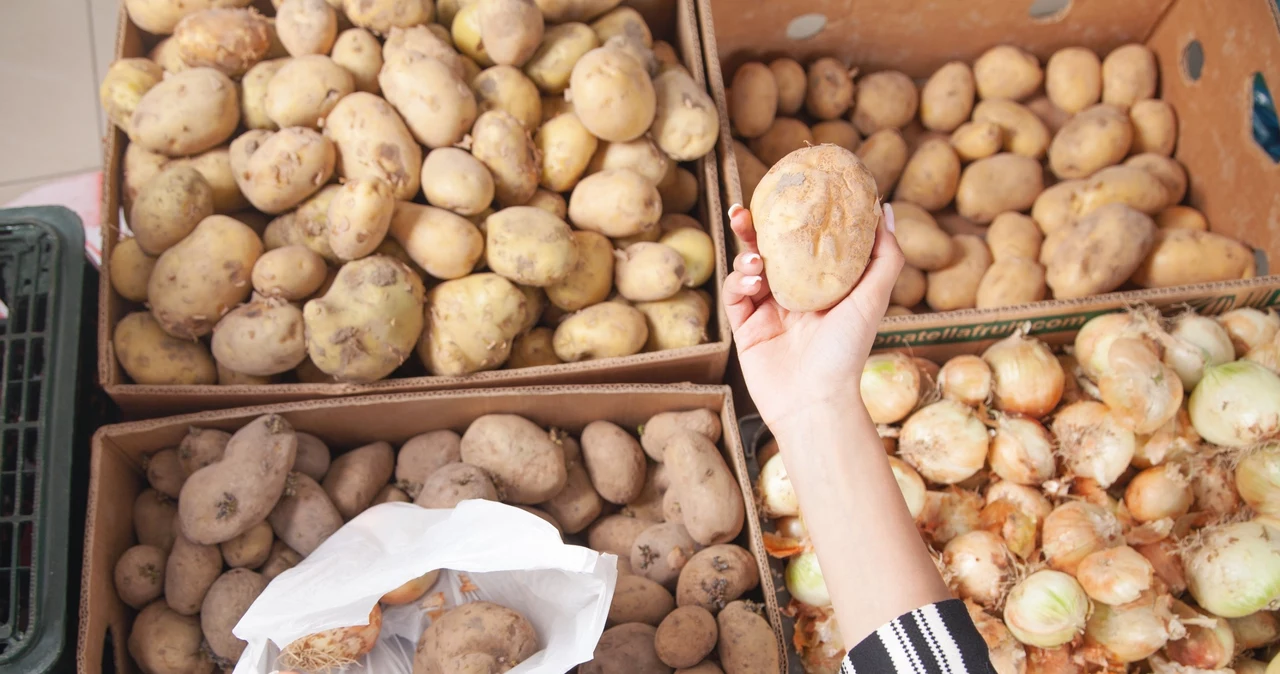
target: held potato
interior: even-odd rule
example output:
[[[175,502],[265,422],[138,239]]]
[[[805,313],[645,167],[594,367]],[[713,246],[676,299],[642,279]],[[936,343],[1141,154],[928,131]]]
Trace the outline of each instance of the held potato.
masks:
[[[191,167],[169,164],[143,185],[134,202],[128,219],[137,244],[147,255],[158,256],[188,236],[200,222],[214,213],[212,188],[199,172]]]
[[[345,520],[350,520],[369,507],[379,490],[391,479],[395,466],[395,453],[390,444],[385,442],[375,442],[347,452],[334,459],[322,482],[322,487]]]
[[[343,518],[322,487],[313,478],[301,473],[290,473],[284,493],[269,514],[268,520],[278,540],[291,551],[295,551],[303,557],[308,555],[343,525]]]
[[[165,602],[171,610],[185,616],[198,614],[207,591],[222,572],[222,557],[217,545],[203,545],[192,542],[178,531],[168,556],[164,576],[164,588]]]
[[[250,273],[262,251],[262,243],[252,229],[230,217],[215,215],[203,219],[192,233],[162,254],[156,264],[148,286],[148,296],[152,312],[166,332],[176,337],[190,339],[208,334],[224,314],[247,297],[251,290]]]
[[[513,341],[511,353],[506,363],[507,369],[513,369],[562,364],[560,360],[555,354],[553,344],[554,331],[546,327],[536,327],[528,332],[517,336]]]
[[[719,637],[718,650],[721,666],[727,674],[765,674],[779,670],[777,637],[770,625],[758,612],[758,608],[754,603],[743,601],[733,601],[716,616]]]
[[[812,145],[816,142],[811,129],[801,121],[793,118],[777,117],[765,133],[748,141],[752,153],[767,166],[771,166],[793,151]]]
[[[574,270],[579,253],[575,237],[569,225],[559,218],[541,209],[524,206],[501,209],[485,220],[485,257],[490,270],[516,283],[541,287],[552,285],[564,279]]]
[[[1169,157],[1173,152],[1177,138],[1177,122],[1175,109],[1166,101],[1154,99],[1146,99],[1133,104],[1128,112],[1133,130],[1133,142],[1132,149],[1134,153],[1153,153]]]
[[[943,132],[952,132],[969,120],[974,105],[975,91],[975,83],[973,73],[968,64],[957,61],[946,64],[933,73],[920,91],[919,112],[921,121],[928,130]]]
[[[141,311],[127,315],[117,324],[113,336],[113,348],[122,367],[134,383],[142,385],[190,385],[213,384],[217,381],[215,362],[207,347],[202,342],[174,337],[167,333],[150,312]]]
[[[1155,244],[1131,278],[1133,282],[1144,288],[1155,288],[1243,279],[1252,277],[1256,272],[1253,252],[1244,244],[1233,239],[1210,232],[1191,229],[1171,229],[1161,228],[1155,232]]]
[[[643,314],[634,308],[619,302],[607,301],[588,307],[569,316],[556,328],[553,343],[556,354],[563,362],[570,362],[632,355],[640,352],[648,338],[648,329]]]
[[[582,56],[601,45],[601,41],[590,27],[581,23],[570,22],[562,24],[546,26],[541,43],[523,67],[524,72],[542,92],[549,94],[561,94],[568,87],[573,67]]]
[[[417,347],[418,354],[431,374],[439,376],[459,376],[498,368],[508,358],[513,338],[521,332],[528,310],[528,299],[514,284],[497,274],[483,273],[444,282],[432,289],[427,299],[426,311],[427,323]]]
[[[614,284],[619,294],[627,300],[639,302],[667,299],[680,290],[687,278],[684,260],[678,251],[664,244],[653,242],[639,242],[615,253]]]
[[[978,237],[971,235],[958,235],[952,239],[958,253],[952,263],[943,269],[929,272],[927,276],[926,302],[935,311],[946,311],[976,307],[977,291],[983,275],[992,263],[991,255],[985,243]]]
[[[269,214],[279,214],[297,206],[314,194],[329,181],[335,169],[336,153],[334,144],[318,132],[307,128],[295,127],[275,132],[265,131],[253,131],[242,135],[231,144],[231,158],[237,184],[240,190],[256,209]],[[290,170],[282,170],[282,166],[288,166]]]
[[[569,220],[578,228],[603,234],[610,237],[621,237],[632,236],[655,227],[662,214],[662,202],[656,186],[634,171],[627,169],[610,169],[587,176],[578,183],[570,197],[568,207]]]
[[[641,623],[649,625],[657,625],[676,608],[675,600],[671,593],[661,585],[643,576],[619,573],[615,590],[608,613],[608,623],[614,625],[629,623]]]
[[[297,126],[319,129],[340,100],[354,91],[354,80],[352,74],[325,55],[313,54],[288,59],[268,83],[265,107],[268,116],[281,128]]]
[[[295,56],[314,54],[329,54],[333,48],[337,37],[338,19],[333,7],[325,0],[285,0],[277,6],[275,26],[280,41],[290,55]]]
[[[342,0],[342,7],[348,19],[356,26],[368,29],[377,34],[385,35],[396,27],[408,27],[430,22],[434,14],[434,3],[430,0],[378,0],[371,2],[364,0]]]
[[[740,533],[744,519],[744,508],[737,482],[715,445],[701,434],[681,433],[672,437],[665,445],[664,460],[672,476],[672,489],[676,490],[683,514],[683,522],[691,537],[703,546],[731,541]]]
[[[924,299],[927,286],[924,273],[916,267],[906,264],[899,273],[892,291],[890,300],[892,305],[904,307],[913,307]]]
[[[1032,54],[1011,45],[1002,45],[991,48],[976,59],[973,65],[974,78],[978,94],[983,100],[998,99],[1020,100],[1029,96],[1039,88],[1044,78],[1044,74],[1036,57]]]
[[[1044,267],[1036,261],[1035,256],[1029,257],[1009,257],[998,259],[985,271],[977,288],[975,306],[979,309],[1003,307],[1029,303],[1044,300],[1046,293]]]
[[[973,162],[965,169],[961,176],[955,199],[957,213],[977,224],[990,223],[998,214],[1008,211],[1025,211],[1031,208],[1037,197],[1043,190],[1043,174],[1039,162],[1029,157],[1011,153],[1002,153]]]
[[[203,429],[195,427],[191,427],[178,446],[177,455],[183,470],[187,476],[208,465],[221,461],[232,435],[224,431],[213,429]]]
[[[1082,47],[1068,47],[1057,51],[1051,56],[1046,65],[1044,80],[1046,95],[1053,105],[1069,114],[1075,114],[1099,102],[1102,94],[1102,65],[1098,57],[1092,50]]]
[[[728,105],[733,130],[739,136],[745,138],[753,138],[762,134],[771,126],[778,110],[778,85],[773,73],[767,66],[758,62],[748,62],[739,67],[732,80]]]
[[[648,420],[641,428],[641,441],[642,447],[648,456],[655,461],[663,463],[666,445],[675,435],[687,432],[701,435],[714,443],[720,440],[722,429],[720,419],[714,412],[704,409],[698,409],[680,412],[667,412],[658,414]]]
[[[172,38],[179,56],[188,67],[212,67],[230,77],[239,77],[255,64],[267,56],[270,45],[270,25],[267,19],[253,9],[223,8],[216,7],[186,15],[175,27]]]
[[[262,298],[240,306],[225,315],[215,327],[211,343],[211,350],[217,362],[236,372],[253,376],[269,376],[295,369],[307,356],[302,310],[280,298]]]
[[[774,76],[777,87],[777,113],[782,115],[793,116],[799,113],[805,102],[807,85],[807,76],[803,67],[796,60],[782,56],[769,63],[769,67]]]
[[[847,296],[865,270],[883,214],[875,190],[873,175],[854,154],[836,146],[826,145],[796,151],[770,169],[755,190],[751,203],[760,249],[774,296],[782,306],[794,311],[815,311],[830,308]]]
[[[993,221],[987,231],[986,240],[993,259],[997,262],[1009,258],[1021,257],[1035,259],[1038,255],[1043,242],[1043,235],[1032,218],[1022,214],[1009,212],[998,215]]]
[[[759,585],[759,573],[754,556],[742,547],[732,544],[720,544],[708,547],[695,554],[681,572],[676,589],[676,601],[678,606],[698,606],[712,613],[718,613],[728,604]]]
[[[594,522],[602,512],[604,503],[592,485],[589,475],[580,461],[570,458],[566,464],[566,480],[565,487],[553,497],[539,506],[545,509],[559,523],[565,533],[573,534],[581,532]],[[615,591],[615,603],[618,595]]]
[[[718,637],[716,618],[703,608],[695,606],[686,606],[676,609],[663,619],[657,630],[655,638],[655,648],[660,659],[669,666],[679,668],[693,667],[707,657],[715,648]]]
[[[493,201],[495,188],[492,174],[482,163],[467,151],[451,147],[443,147],[431,151],[422,165],[423,189],[428,203],[439,208],[447,209],[464,216],[474,216],[485,210]]]
[[[606,421],[596,421],[587,425],[582,432],[580,442],[583,463],[591,479],[592,484],[597,493],[607,501],[621,505],[629,503],[637,498],[644,486],[645,472],[645,456],[637,440],[617,425]]]
[[[117,593],[122,601],[132,608],[141,609],[162,596],[164,591],[164,576],[168,554],[162,549],[148,545],[135,545],[124,552],[116,564],[114,571],[114,583]]]
[[[394,473],[395,483],[412,497],[416,497],[421,491],[424,481],[437,470],[448,464],[460,462],[460,435],[450,430],[439,430],[416,435],[405,442],[397,453]]]
[[[556,495],[565,485],[567,477],[563,450],[545,430],[523,417],[509,414],[489,414],[478,418],[470,424],[461,441],[460,454],[463,462],[479,467],[494,476],[504,489],[504,501],[519,504],[535,504],[544,502]]]
[[[806,95],[805,100],[806,108],[810,115],[821,120],[834,119],[843,116],[853,104],[854,86],[851,73],[839,60],[829,57],[823,57],[812,62],[808,67]]]
[[[176,504],[170,499],[160,494],[156,490],[148,488],[143,490],[134,501],[132,512],[134,533],[140,545],[147,545],[156,547],[167,552],[171,550],[176,536],[176,528],[174,524],[177,512]]]
[[[537,150],[528,132],[515,117],[501,110],[491,110],[480,115],[471,131],[472,141],[471,152],[493,175],[497,200],[502,206],[518,206],[527,203],[537,190],[539,174]]]
[[[1051,143],[1051,137],[1047,128],[1041,120],[1025,106],[1010,100],[997,99],[982,101],[974,108],[974,122],[990,122],[1002,127],[1003,150],[1027,157],[1038,159],[1044,156]]]
[[[339,34],[333,44],[329,57],[352,74],[356,91],[372,93],[381,93],[377,77],[383,65],[383,58],[381,45],[373,34],[362,28],[350,28]]]
[[[861,78],[857,84],[856,97],[851,120],[862,134],[870,135],[882,129],[893,128],[901,129],[914,119],[919,106],[919,93],[911,78],[899,71],[886,70],[869,74]]]
[[[891,192],[899,179],[908,160],[909,150],[906,141],[896,129],[886,129],[875,133],[865,139],[856,153],[874,177],[876,187],[879,194],[885,195]]]
[[[164,70],[154,62],[145,58],[124,58],[116,61],[111,64],[99,89],[99,99],[102,107],[109,120],[128,134],[131,128],[131,118],[134,110],[145,93],[163,80]]]
[[[432,276],[441,279],[456,279],[470,274],[483,254],[484,238],[477,227],[465,218],[443,209],[402,201],[396,203],[390,227],[390,237],[399,243],[414,262]]]
[[[274,537],[270,524],[264,520],[238,536],[218,545],[227,565],[233,568],[247,568],[256,569],[265,564],[269,557],[273,547]]]
[[[1126,205],[1113,203],[1098,208],[1075,224],[1053,252],[1047,267],[1046,282],[1053,291],[1055,298],[1068,299],[1104,293],[1114,290],[1131,277],[1155,244],[1156,228],[1150,217]]]
[[[676,522],[667,522],[650,526],[636,538],[631,551],[630,564],[633,572],[660,584],[669,590],[675,589],[680,572],[698,548],[698,544],[693,540],[683,524]]]
[[[1102,102],[1128,108],[1138,101],[1154,97],[1158,78],[1158,69],[1153,52],[1143,44],[1129,44],[1120,47],[1109,53],[1102,63]]]
[[[465,82],[444,63],[432,58],[388,62],[379,74],[379,83],[386,100],[400,113],[416,140],[430,149],[451,146],[461,141],[477,119],[478,109],[475,95]]]
[[[1106,204],[1119,203],[1125,204],[1149,215],[1157,213],[1171,204],[1168,189],[1153,173],[1130,166],[1111,166],[1099,171],[1086,180],[1077,193],[1073,204],[1073,213],[1079,218]]]
[[[381,179],[351,179],[341,186],[329,205],[327,230],[330,248],[339,259],[346,261],[362,258],[374,253],[387,234],[396,204],[390,185]]]
[[[654,644],[656,628],[650,625],[638,623],[624,623],[605,630],[596,646],[593,659],[579,666],[579,674],[670,674],[673,670],[664,664],[657,656]]]
[[[540,649],[535,628],[524,616],[514,610],[485,601],[474,601],[449,610],[442,616],[433,620],[421,637],[414,657],[413,671],[424,674],[468,671],[479,672],[499,672],[507,670],[525,661]]]
[[[654,83],[649,77],[644,65],[620,49],[606,46],[594,49],[583,55],[573,67],[567,98],[572,102],[574,111],[585,127],[601,140],[613,142],[633,140],[647,131],[654,121],[657,108],[657,96]]]
[[[833,144],[838,145],[852,152],[856,152],[862,141],[861,135],[851,123],[841,120],[829,120],[815,124],[811,129],[815,144]]]
[[[151,487],[160,493],[170,498],[177,498],[187,476],[175,449],[163,449],[147,457],[145,461],[146,476]]]
[[[614,250],[608,238],[598,233],[590,231],[572,231],[577,250],[577,257],[573,267],[565,277],[545,287],[547,296],[552,304],[566,311],[575,311],[605,301],[613,288]]]
[[[543,39],[544,31],[544,19],[537,7],[529,0],[473,0],[477,6],[480,35],[486,51],[492,61],[498,65],[522,66],[530,59]]]
[[[1134,139],[1133,128],[1123,109],[1113,105],[1099,104],[1085,110],[1074,116],[1054,138],[1049,150],[1049,166],[1056,176],[1063,179],[1079,179],[1088,177],[1103,168],[1119,163],[1128,153]]]
[[[519,120],[522,126],[531,132],[537,129],[541,121],[541,99],[535,84],[514,66],[500,65],[486,69],[472,79],[470,85],[478,100],[478,111],[482,113],[491,109],[504,110]]]
[[[244,568],[231,570],[219,577],[210,588],[203,601],[200,616],[202,630],[213,654],[224,661],[237,662],[248,644],[234,635],[232,630],[269,582],[256,572]]]
[[[653,81],[656,98],[656,112],[649,132],[660,149],[676,161],[691,161],[701,158],[715,147],[720,128],[715,104],[702,86],[696,83],[688,73],[680,69],[672,69],[659,74]]]
[[[1153,153],[1144,153],[1130,157],[1123,165],[1141,169],[1153,175],[1167,190],[1169,203],[1174,204],[1180,203],[1185,196],[1188,184],[1188,177],[1185,169],[1176,159]]]
[[[145,674],[213,674],[215,667],[209,652],[205,647],[199,617],[179,614],[171,609],[162,601],[156,601],[144,608],[133,622],[128,639],[129,654]]]
[[[956,194],[961,168],[960,160],[947,139],[928,139],[921,144],[904,168],[895,193],[895,198],[916,204],[930,211],[940,210],[950,203]]]
[[[446,465],[431,474],[424,482],[420,492],[413,502],[417,505],[427,508],[447,509],[452,508],[462,501],[472,499],[499,501],[499,493],[490,476],[483,470],[472,465],[458,462]]]
[[[956,128],[950,137],[950,143],[962,161],[969,162],[990,156],[1000,151],[1003,146],[1003,139],[1004,131],[997,123],[989,122],[967,122]]]
[[[419,189],[421,168],[423,163],[421,149],[393,107],[384,100],[372,94],[357,92],[342,98],[326,118],[324,133],[336,146],[339,158],[338,173],[345,178],[380,178],[390,184],[397,199],[402,200],[412,199]]]
[[[293,302],[304,300],[314,294],[325,280],[326,266],[323,258],[305,246],[291,245],[265,252],[254,265],[251,276],[254,290],[265,297],[276,297]]]
[[[587,130],[573,112],[567,112],[556,116],[544,123],[535,133],[535,144],[542,157],[539,183],[547,189],[559,192],[572,190],[584,173],[598,147],[598,139]]]
[[[340,269],[332,286],[324,296],[307,302],[304,308],[308,353],[311,360],[320,370],[343,381],[370,382],[387,376],[403,363],[410,353],[423,328],[424,287],[419,277],[405,265],[389,257],[376,255],[348,263]]]
[[[661,189],[662,183],[675,163],[647,136],[632,141],[613,143],[602,143],[592,156],[587,168],[587,173],[592,174],[603,170],[616,169],[629,169],[641,175]]]

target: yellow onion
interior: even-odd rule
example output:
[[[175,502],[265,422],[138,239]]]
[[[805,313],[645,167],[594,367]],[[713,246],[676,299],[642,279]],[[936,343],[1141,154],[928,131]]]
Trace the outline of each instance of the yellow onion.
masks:
[[[1227,332],[1235,350],[1236,358],[1242,357],[1255,347],[1272,341],[1280,332],[1280,319],[1275,312],[1269,309],[1265,312],[1252,308],[1245,307],[1227,312],[1218,317],[1217,321]]]
[[[397,588],[383,595],[379,601],[384,605],[401,605],[411,603],[421,598],[435,583],[440,573],[438,569],[410,580]]]
[[[1083,559],[1078,566],[1075,575],[1088,595],[1096,601],[1112,605],[1121,605],[1135,601],[1152,586],[1154,571],[1149,561],[1127,544],[1092,553]]]
[[[1243,500],[1258,514],[1272,518],[1280,518],[1280,448],[1268,447],[1248,454],[1238,464],[1234,473],[1236,489]]]
[[[1198,539],[1183,556],[1189,591],[1198,604],[1215,615],[1230,618],[1242,617],[1273,606],[1280,598],[1280,531],[1255,520],[1205,528],[1199,532]]]
[[[1127,663],[1138,662],[1158,652],[1172,638],[1180,638],[1185,632],[1171,610],[1172,598],[1169,594],[1149,594],[1142,600],[1118,607],[1105,604],[1096,604],[1085,631],[1086,648],[1100,649],[1110,662]]]
[[[983,468],[988,450],[989,438],[986,426],[978,419],[971,408],[952,400],[942,400],[926,406],[912,414],[902,427],[898,440],[899,455],[913,466],[926,478],[935,483],[954,484],[969,478]]]
[[[950,359],[941,368],[938,375],[938,385],[944,398],[953,400],[975,407],[988,399],[992,392],[992,371],[985,361],[975,355],[960,355]]]
[[[940,366],[936,363],[930,360],[919,357],[912,357],[911,360],[917,366],[926,385],[931,386],[937,380],[940,370]]]
[[[1022,512],[1033,515],[1038,522],[1042,522],[1054,508],[1042,492],[1033,488],[1007,481],[1000,481],[990,485],[985,496],[985,500],[988,505],[998,500],[1006,500],[1014,502]]]
[[[1280,337],[1269,342],[1257,346],[1246,353],[1243,359],[1256,363],[1261,366],[1274,373],[1280,374]]]
[[[1017,640],[1027,645],[1050,649],[1071,642],[1085,629],[1090,610],[1090,602],[1082,587],[1073,577],[1059,571],[1041,570],[1029,575],[1015,586],[1008,595],[1003,612],[1004,622]]]
[[[1238,658],[1232,664],[1231,670],[1236,674],[1269,674],[1268,664],[1251,658]],[[1158,672],[1155,674],[1164,674]]]
[[[953,538],[944,548],[942,558],[948,583],[959,598],[972,600],[988,608],[997,606],[1007,588],[1012,566],[1012,558],[1006,546],[999,536],[985,531],[972,531]]]
[[[1194,495],[1190,481],[1183,467],[1176,463],[1167,463],[1141,471],[1131,480],[1125,491],[1124,503],[1130,514],[1139,522],[1148,522],[1168,518],[1177,518],[1187,513],[1194,502]]]
[[[305,671],[329,670],[351,664],[372,650],[380,633],[382,622],[382,611],[376,603],[370,612],[367,624],[355,626],[334,628],[299,638],[284,648],[279,659],[287,666]]]
[[[791,517],[781,517],[774,521],[774,526],[775,532],[781,536],[798,541],[802,541],[807,540],[807,530],[801,518],[797,516]]]
[[[1039,485],[1053,477],[1056,469],[1052,435],[1037,421],[1022,416],[997,415],[995,433],[991,441],[989,460],[992,471],[1002,479],[1024,485]]]
[[[811,550],[807,550],[790,558],[785,573],[785,582],[788,591],[794,599],[810,606],[821,607],[829,606],[831,602],[830,597],[816,554]]]
[[[1132,463],[1135,467],[1143,469],[1174,460],[1194,452],[1201,439],[1191,423],[1189,414],[1184,405],[1178,411],[1174,418],[1150,435],[1138,436]]]
[[[977,493],[956,487],[952,487],[945,490],[926,492],[925,506],[918,520],[921,530],[926,533],[934,545],[944,545],[955,537],[979,528],[980,524],[980,512],[984,504],[983,499]]]
[[[1234,635],[1226,620],[1203,615],[1183,602],[1175,600],[1172,605],[1174,613],[1185,629],[1185,636],[1179,639],[1170,640],[1166,646],[1165,651],[1169,658],[1183,666],[1211,670],[1227,667],[1237,652]]]
[[[1183,401],[1182,381],[1173,370],[1163,363],[1148,342],[1134,338],[1120,338],[1113,342],[1109,350],[1109,367],[1097,380],[1101,399],[1110,409],[1114,418],[1123,426],[1139,434],[1151,434],[1174,418]]]
[[[1070,645],[1066,645],[1047,649],[1031,647],[1027,648],[1027,667],[1026,674],[1082,674],[1085,670],[1083,661]]]
[[[1081,387],[1078,377],[1083,375],[1083,371],[1075,357],[1068,354],[1058,354],[1056,357],[1064,373],[1064,390],[1059,404],[1065,405],[1083,400],[1091,399],[1090,395]]]
[[[758,489],[764,515],[770,518],[799,515],[799,508],[797,498],[780,454],[774,454],[761,468],[758,483]]]
[[[964,602],[976,628],[988,647],[990,660],[996,674],[1025,674],[1027,657],[1025,647],[1015,639],[1010,631],[1002,622],[971,602]]]
[[[1095,552],[1120,545],[1123,541],[1122,528],[1114,514],[1104,507],[1081,501],[1069,501],[1057,507],[1044,521],[1042,530],[1043,554],[1051,568],[1073,574],[1084,558]]]
[[[979,520],[981,529],[1000,536],[1012,553],[1024,560],[1030,558],[1036,547],[1039,520],[1036,516],[1022,511],[1015,501],[1000,499],[990,503],[983,508]]]
[[[1195,509],[1200,512],[1208,513],[1219,519],[1236,513],[1242,505],[1235,483],[1234,474],[1228,466],[1229,459],[1224,454],[1196,460],[1192,474],[1192,486],[1195,497]]]
[[[1205,366],[1225,364],[1236,358],[1230,335],[1218,322],[1211,318],[1189,312],[1176,317],[1168,334],[1168,339],[1163,340],[1165,347],[1163,361],[1175,371],[1186,389],[1194,388],[1202,377]]]
[[[861,396],[873,421],[878,424],[891,424],[903,420],[916,406],[921,394],[921,374],[911,357],[901,353],[894,352],[871,355],[865,363],[860,380]]]
[[[1062,396],[1064,385],[1064,374],[1062,367],[1047,345],[1038,340],[1016,333],[988,348],[983,355],[983,359],[990,366],[993,379],[992,389],[995,408],[1005,412],[1022,414],[1035,418],[1044,417],[1057,406]]]
[[[1091,401],[1082,401],[1067,406],[1059,410],[1052,423],[1052,430],[1058,441],[1060,452],[1068,469],[1077,476],[1091,479],[1104,489],[1114,483],[1128,467],[1135,451],[1136,439],[1134,433],[1117,422],[1108,407],[1102,403]]]
[[[1132,546],[1151,563],[1156,576],[1166,585],[1172,594],[1180,594],[1186,589],[1187,583],[1177,543],[1174,539],[1166,538],[1156,542],[1144,544],[1136,544]]]
[[[1203,439],[1217,445],[1236,447],[1247,446],[1273,438],[1280,434],[1280,377],[1258,364],[1244,359],[1223,365],[1206,368],[1204,377],[1191,394],[1188,405],[1191,420],[1196,430]]]
[[[1074,343],[1074,355],[1084,374],[1095,382],[1109,367],[1109,348],[1116,339],[1124,337],[1142,337],[1147,333],[1146,322],[1142,316],[1128,312],[1119,312],[1096,317],[1088,321],[1077,334]]]
[[[1233,635],[1237,652],[1263,647],[1280,639],[1280,624],[1275,613],[1270,611],[1261,611],[1243,617],[1228,619],[1228,623]]]
[[[926,488],[923,480],[917,472],[907,463],[895,457],[888,457],[895,479],[906,503],[912,518],[918,518],[924,509],[926,497]]]

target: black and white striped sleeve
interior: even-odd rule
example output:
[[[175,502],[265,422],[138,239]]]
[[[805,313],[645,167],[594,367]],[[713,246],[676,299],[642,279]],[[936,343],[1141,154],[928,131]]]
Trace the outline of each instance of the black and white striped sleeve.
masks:
[[[987,646],[975,626],[963,602],[953,599],[922,607],[903,615],[883,626],[849,651],[840,674],[994,674]]]

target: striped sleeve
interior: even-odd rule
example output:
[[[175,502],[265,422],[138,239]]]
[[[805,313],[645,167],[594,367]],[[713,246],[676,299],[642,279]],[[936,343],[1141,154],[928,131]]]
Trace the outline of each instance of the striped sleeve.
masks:
[[[922,607],[903,615],[883,626],[848,652],[840,674],[994,674],[987,646],[977,630],[963,602],[953,599]]]

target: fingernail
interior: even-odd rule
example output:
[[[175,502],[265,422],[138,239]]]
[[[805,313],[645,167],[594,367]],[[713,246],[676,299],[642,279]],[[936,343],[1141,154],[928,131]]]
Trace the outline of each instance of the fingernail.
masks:
[[[732,218],[740,211],[744,210],[744,207],[740,203],[735,203],[729,207],[727,213],[730,218]]]
[[[885,217],[886,229],[891,233],[895,233],[895,219],[892,207],[890,204],[885,204],[883,208]]]
[[[743,256],[744,263],[748,264],[752,264],[760,260],[761,258],[758,254],[752,253],[748,253]]]
[[[743,282],[744,286],[751,287],[757,287],[761,282],[762,278],[759,276],[747,276],[743,278]]]

